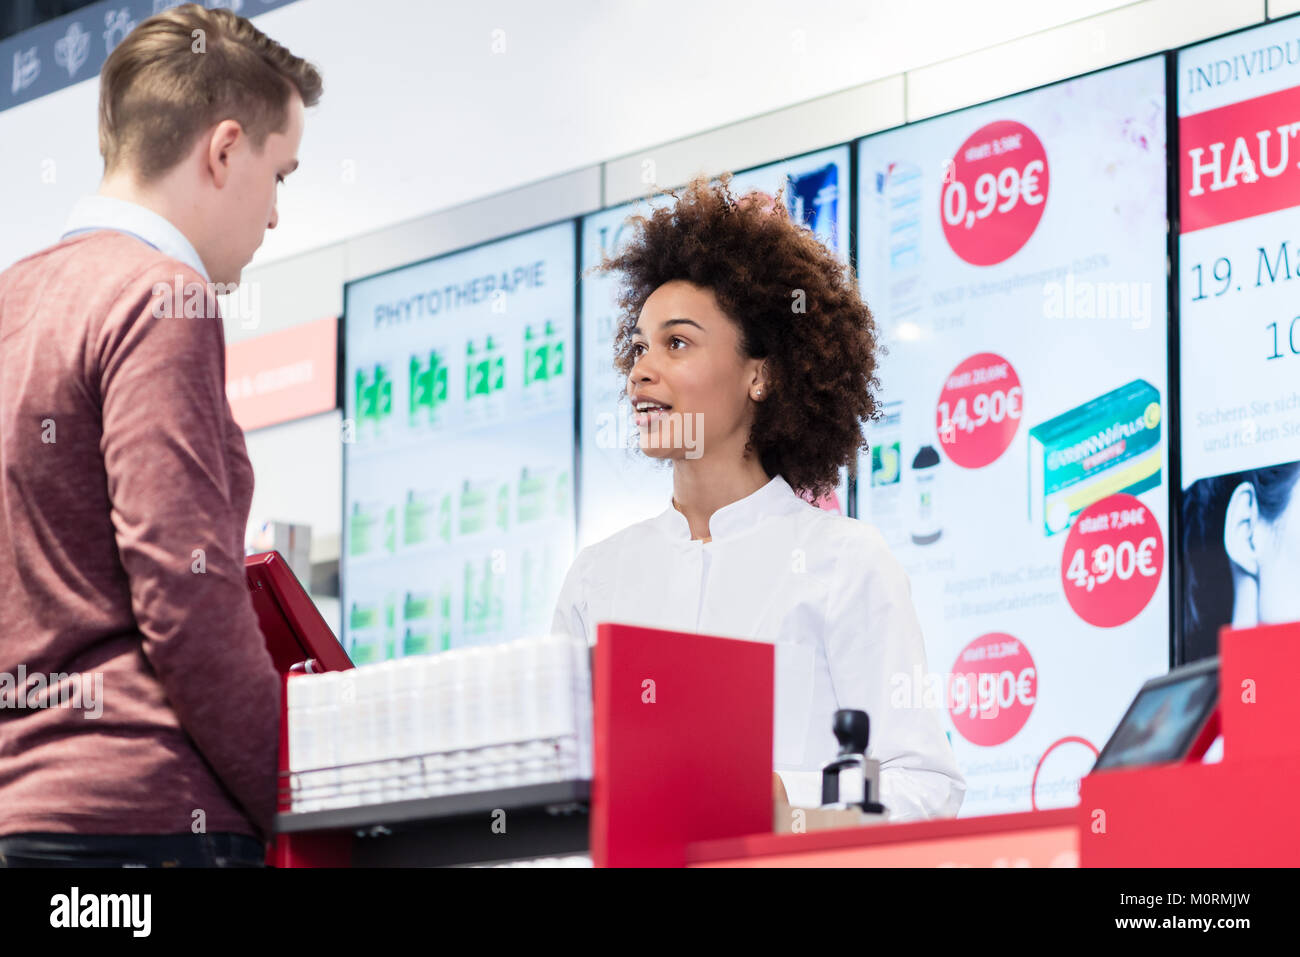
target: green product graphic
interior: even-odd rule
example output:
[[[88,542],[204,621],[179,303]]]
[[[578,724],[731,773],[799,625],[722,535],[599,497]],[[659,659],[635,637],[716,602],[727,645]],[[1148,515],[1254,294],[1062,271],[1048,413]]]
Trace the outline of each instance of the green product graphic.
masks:
[[[555,331],[553,323],[549,320],[545,324],[547,349],[547,378],[551,381],[558,381],[564,375],[564,342]]]
[[[464,632],[468,644],[481,644],[484,634],[500,632],[504,619],[504,575],[494,573],[491,556],[486,556],[481,563],[470,560],[466,561],[464,571]]]
[[[549,387],[564,376],[564,341],[557,335],[554,321],[545,320],[543,333],[539,335],[531,324],[525,327],[524,344],[524,387],[542,383]]]
[[[524,548],[520,558],[521,600],[521,615],[525,621],[530,620],[535,605],[535,561],[532,548]]]
[[[379,622],[379,610],[377,605],[359,605],[354,602],[350,607],[348,619],[349,630],[359,630],[371,628],[377,626]]]
[[[524,523],[544,518],[546,510],[545,497],[547,482],[545,475],[530,474],[528,468],[523,468],[518,485],[518,522]]]
[[[476,635],[479,631],[478,625],[480,618],[478,597],[476,591],[476,582],[475,567],[472,561],[466,560],[464,568],[463,599],[463,611],[462,628],[464,633],[467,637]]]
[[[486,366],[485,377],[489,383],[486,392],[490,393],[503,391],[505,387],[505,358],[500,346],[496,344],[492,336],[488,336],[486,344],[487,357],[485,361]]]
[[[459,535],[473,534],[485,530],[488,524],[488,499],[487,482],[472,483],[467,480],[463,485],[460,497],[460,514]]]
[[[352,513],[349,517],[349,554],[354,557],[363,556],[371,550],[373,544],[372,533],[377,522],[377,516],[370,509],[363,509],[361,503],[354,501]]]
[[[1095,502],[1117,493],[1137,494],[1160,485],[1162,456],[1160,444],[1162,416],[1158,389],[1140,378],[1032,428],[1029,433],[1028,498],[1030,520],[1050,535],[1068,529],[1077,514]]]
[[[547,345],[534,332],[532,324],[525,326],[523,367],[524,375],[524,386],[527,387],[546,379],[548,372],[548,366]]]
[[[571,488],[568,470],[563,470],[558,475],[555,486],[555,513],[557,517],[564,517],[570,514],[571,496]]]
[[[871,489],[888,488],[892,497],[901,491],[904,458],[901,441],[901,422],[902,402],[895,401],[882,404],[880,421],[872,428],[870,435],[870,485]]]
[[[396,506],[390,506],[385,510],[384,517],[384,543],[385,547],[390,554],[395,553],[397,540],[397,510]]]
[[[440,538],[449,543],[451,539],[451,529],[452,523],[451,514],[452,510],[450,493],[444,493],[440,501],[438,519],[438,533]]]
[[[871,487],[877,487],[898,484],[901,478],[901,447],[899,441],[894,441],[887,444],[875,444],[871,450]]]
[[[385,604],[385,632],[383,650],[383,659],[391,659],[397,657],[398,651],[398,644],[396,618],[397,609],[395,596],[391,594],[387,597]]]
[[[366,428],[368,424],[376,430],[392,412],[392,379],[385,367],[378,363],[374,366],[373,378],[368,378],[364,369],[358,367],[355,379],[355,398],[357,422],[359,431]]]
[[[428,653],[433,648],[433,636],[430,631],[419,628],[414,629],[409,627],[405,631],[402,652],[403,656],[408,656]]]
[[[433,594],[428,592],[414,593],[409,592],[405,594],[403,609],[403,619],[407,622],[426,619],[434,617],[436,602]]]
[[[487,557],[484,562],[485,567],[484,578],[484,609],[485,629],[495,634],[499,634],[503,626],[504,620],[504,574],[497,574],[492,567],[492,557]]]
[[[362,665],[372,663],[379,660],[379,649],[375,640],[374,633],[353,634],[350,641],[349,656],[355,665]]]
[[[403,544],[409,546],[422,544],[429,541],[434,535],[433,523],[436,516],[434,508],[430,501],[429,493],[418,493],[410,489],[404,506],[403,521]]]
[[[483,382],[482,367],[477,358],[474,344],[471,340],[466,347],[466,360],[465,364],[466,372],[466,402],[471,401],[476,394],[481,394],[481,389]]]
[[[482,353],[476,351],[473,342],[467,343],[466,364],[466,396],[468,402],[479,396],[487,396],[504,389],[505,365],[504,357],[492,336],[488,336]]]
[[[503,531],[509,531],[509,515],[510,493],[508,483],[503,483],[498,487],[497,502],[497,525]]]
[[[349,645],[348,652],[354,664],[360,665],[378,660],[377,634],[382,621],[380,606],[374,603],[360,604],[353,602],[348,610]]]
[[[451,627],[452,612],[451,607],[452,599],[450,591],[444,589],[440,599],[439,634],[439,650],[445,651],[451,648]]]
[[[426,592],[406,593],[403,606],[403,618],[406,626],[402,651],[403,655],[421,654],[448,650],[450,646],[451,624],[451,591],[445,586],[438,592]]]
[[[411,356],[409,364],[409,424],[413,427],[426,423],[435,424],[438,419],[438,411],[447,399],[448,368],[441,355],[435,350],[429,350],[427,364],[422,364],[420,357]]]

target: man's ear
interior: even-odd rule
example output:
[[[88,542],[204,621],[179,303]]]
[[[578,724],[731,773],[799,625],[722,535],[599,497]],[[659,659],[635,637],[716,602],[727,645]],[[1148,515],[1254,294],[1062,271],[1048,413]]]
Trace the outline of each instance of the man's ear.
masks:
[[[1247,574],[1254,576],[1259,573],[1259,551],[1261,531],[1256,492],[1252,483],[1243,481],[1233,491],[1229,499],[1225,517],[1223,539],[1225,551],[1229,560]]]
[[[240,124],[234,120],[227,119],[220,122],[212,130],[209,136],[206,154],[207,167],[216,188],[224,188],[229,179],[232,153],[240,145],[244,135]]]

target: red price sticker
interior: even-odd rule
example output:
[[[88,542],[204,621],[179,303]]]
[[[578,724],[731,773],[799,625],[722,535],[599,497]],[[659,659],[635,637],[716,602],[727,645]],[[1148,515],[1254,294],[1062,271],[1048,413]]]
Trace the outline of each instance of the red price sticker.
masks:
[[[1114,627],[1130,621],[1148,604],[1158,585],[1164,562],[1163,537],[1157,521],[1144,504],[1134,496],[1120,493],[1094,503],[1077,516],[1065,543],[1062,559],[1062,578],[1067,600],[1082,620],[1099,627]]]
[[[941,219],[946,239],[955,254],[972,265],[989,266],[1003,262],[1021,249],[1032,235],[1042,217],[1048,194],[1050,177],[1045,150],[1036,135],[1021,123],[1005,120],[983,126],[963,143],[945,170],[941,202]]]
[[[998,459],[1009,446],[1017,431],[1022,412],[1023,390],[1015,370],[1007,360],[993,353],[979,353],[963,361],[947,378],[936,408],[936,426],[941,446],[951,460],[962,467],[974,469],[983,467]]]
[[[971,743],[982,746],[999,745],[1011,739],[1025,724],[1037,700],[1037,676],[1035,663],[1021,641],[1008,634],[994,631],[972,641],[959,654],[949,677],[948,708],[956,730]]]

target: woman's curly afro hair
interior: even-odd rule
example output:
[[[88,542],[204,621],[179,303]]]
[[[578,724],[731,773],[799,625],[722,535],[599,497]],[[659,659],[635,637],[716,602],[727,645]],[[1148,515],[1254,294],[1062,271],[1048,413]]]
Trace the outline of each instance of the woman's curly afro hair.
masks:
[[[747,357],[766,359],[768,398],[759,403],[746,451],[756,453],[768,476],[781,475],[794,489],[817,498],[838,486],[840,466],[848,465],[866,445],[862,426],[879,417],[876,370],[877,334],[872,314],[859,293],[854,273],[807,228],[791,219],[780,193],[774,198],[755,190],[737,198],[730,191],[731,174],[724,174],[716,184],[698,176],[681,192],[662,190],[677,202],[628,220],[633,236],[616,257],[606,257],[596,270],[621,274],[620,317],[615,338],[615,368],[626,377],[633,367],[632,333],[647,297],[668,281],[685,280],[712,291],[721,309],[741,327],[741,348]]]

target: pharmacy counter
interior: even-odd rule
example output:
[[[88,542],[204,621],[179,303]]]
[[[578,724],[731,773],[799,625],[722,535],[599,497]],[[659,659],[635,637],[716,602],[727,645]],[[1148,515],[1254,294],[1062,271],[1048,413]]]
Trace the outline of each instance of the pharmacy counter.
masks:
[[[771,755],[773,650],[770,644],[601,624],[591,667],[594,706],[591,779],[280,815],[273,859],[282,866],[454,864],[588,853],[594,866],[1271,866],[1300,864],[1300,821],[1290,807],[1300,789],[1300,745],[1293,733],[1300,708],[1290,689],[1300,671],[1300,624],[1222,633],[1219,722],[1224,741],[1222,761],[1099,772],[1082,779],[1080,805],[1066,809],[774,835]],[[655,694],[645,696],[646,676],[653,676]]]
[[[590,781],[569,781],[300,813],[283,813],[277,816],[276,866],[374,867],[448,866],[584,854],[588,851]]]

